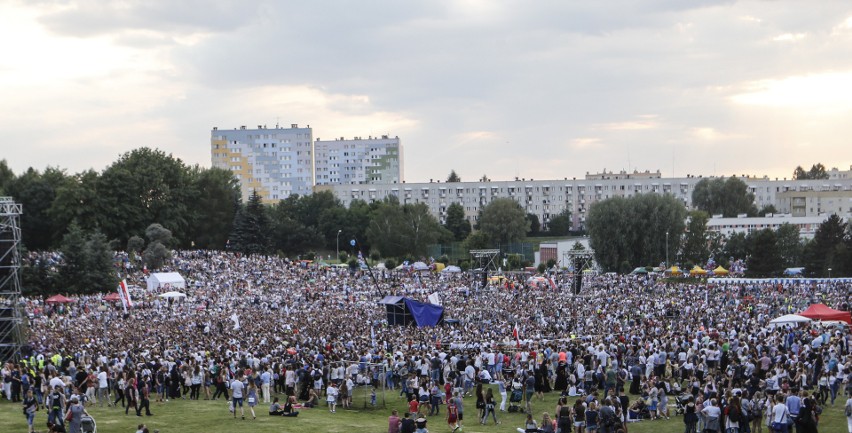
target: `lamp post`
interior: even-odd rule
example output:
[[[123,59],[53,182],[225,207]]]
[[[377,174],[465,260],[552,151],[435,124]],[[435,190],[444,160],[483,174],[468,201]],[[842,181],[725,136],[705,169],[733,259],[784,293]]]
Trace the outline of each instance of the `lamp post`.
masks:
[[[339,237],[342,231],[343,230],[338,230],[336,238],[336,247],[337,261],[340,262],[339,255]]]
[[[827,270],[828,270],[828,276],[829,280],[831,278],[831,274],[832,268],[829,267]]]
[[[666,269],[670,268],[669,267],[669,232],[667,229],[666,234]]]

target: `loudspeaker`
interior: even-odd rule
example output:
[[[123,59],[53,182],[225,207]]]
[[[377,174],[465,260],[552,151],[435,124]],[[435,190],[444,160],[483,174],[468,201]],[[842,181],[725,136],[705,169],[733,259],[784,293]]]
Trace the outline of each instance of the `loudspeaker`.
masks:
[[[12,319],[14,315],[13,312],[14,312],[12,308],[6,307],[0,307],[0,320],[7,319]]]
[[[482,287],[486,287],[488,284],[488,275],[487,271],[483,270],[482,275]]]
[[[574,294],[579,294],[581,290],[582,286],[582,271],[575,273],[573,281],[573,288]]]

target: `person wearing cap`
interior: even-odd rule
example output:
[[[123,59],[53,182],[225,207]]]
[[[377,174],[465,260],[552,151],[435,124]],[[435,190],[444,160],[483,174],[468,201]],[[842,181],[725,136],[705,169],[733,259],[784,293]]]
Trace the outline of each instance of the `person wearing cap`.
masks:
[[[77,396],[72,396],[70,400],[70,405],[65,415],[65,419],[69,419],[69,424],[68,433],[82,433],[81,426],[82,418],[83,414],[89,416],[88,412],[85,409]]]

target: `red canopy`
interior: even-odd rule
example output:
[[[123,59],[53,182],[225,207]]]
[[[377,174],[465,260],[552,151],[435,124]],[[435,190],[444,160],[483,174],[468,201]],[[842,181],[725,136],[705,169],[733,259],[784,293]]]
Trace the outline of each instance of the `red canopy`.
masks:
[[[45,302],[49,304],[62,303],[70,303],[75,302],[75,301],[64,296],[60,294],[61,295],[55,295],[45,300]]]
[[[843,321],[852,325],[852,315],[848,312],[835,310],[823,304],[813,304],[802,312],[798,314],[815,320],[828,321]]]
[[[121,299],[118,293],[114,292],[107,295],[102,298],[105,301],[120,301]]]

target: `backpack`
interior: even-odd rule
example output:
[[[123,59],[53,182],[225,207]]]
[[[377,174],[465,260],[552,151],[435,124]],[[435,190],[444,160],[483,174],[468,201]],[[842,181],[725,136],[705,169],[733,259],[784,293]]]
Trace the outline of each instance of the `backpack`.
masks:
[[[609,410],[605,411],[600,411],[601,420],[600,422],[601,426],[606,427],[611,427],[615,425],[615,415],[613,411]]]
[[[740,409],[735,406],[730,406],[727,413],[728,419],[732,422],[740,422],[742,418],[742,414]]]

